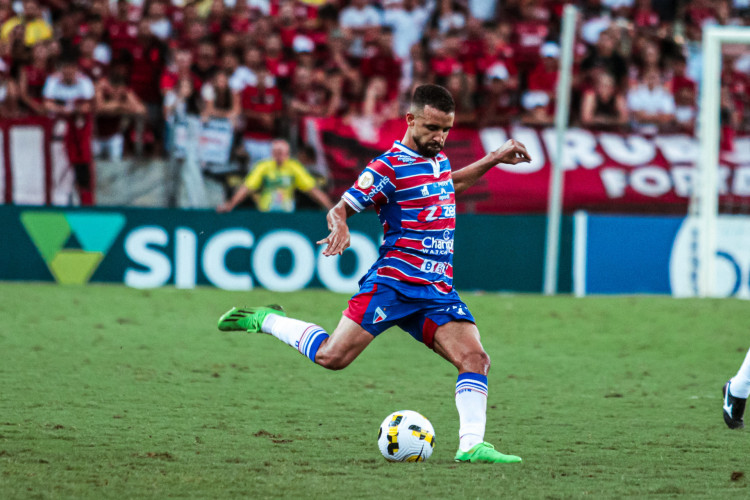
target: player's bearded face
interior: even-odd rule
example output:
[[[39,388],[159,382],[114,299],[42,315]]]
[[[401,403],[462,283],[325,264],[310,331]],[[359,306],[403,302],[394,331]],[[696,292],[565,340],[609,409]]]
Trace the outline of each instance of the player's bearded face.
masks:
[[[454,118],[454,113],[446,113],[426,105],[423,110],[414,115],[413,120],[410,124],[412,127],[412,137],[417,148],[417,152],[421,155],[429,158],[434,157],[441,152],[444,147],[448,134],[453,124]]]

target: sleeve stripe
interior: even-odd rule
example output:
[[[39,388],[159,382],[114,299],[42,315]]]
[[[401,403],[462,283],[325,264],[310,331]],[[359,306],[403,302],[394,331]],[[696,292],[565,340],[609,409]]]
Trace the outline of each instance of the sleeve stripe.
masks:
[[[361,212],[364,208],[350,193],[346,192],[345,192],[342,197],[343,200],[349,205],[357,212]]]

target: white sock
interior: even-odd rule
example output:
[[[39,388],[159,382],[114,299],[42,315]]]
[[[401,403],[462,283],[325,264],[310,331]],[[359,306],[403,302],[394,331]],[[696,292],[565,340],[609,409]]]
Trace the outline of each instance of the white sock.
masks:
[[[747,398],[750,394],[750,352],[749,350],[737,374],[731,379],[730,390],[731,395],[738,398]]]
[[[483,443],[486,423],[487,390],[487,376],[475,373],[462,373],[457,378],[455,399],[460,421],[459,434],[460,441],[459,449],[465,453],[477,444]]]
[[[286,317],[275,314],[270,314],[266,316],[260,330],[265,333],[270,334],[294,348],[314,362],[316,354],[321,343],[330,336],[322,328],[317,325]]]

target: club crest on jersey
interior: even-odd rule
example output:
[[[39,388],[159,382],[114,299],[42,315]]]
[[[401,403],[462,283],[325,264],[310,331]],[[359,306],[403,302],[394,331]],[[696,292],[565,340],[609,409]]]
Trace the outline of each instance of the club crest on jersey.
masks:
[[[366,189],[373,185],[374,179],[374,175],[370,172],[363,172],[359,177],[357,181],[357,187],[361,189]]]
[[[388,317],[387,316],[383,310],[379,307],[377,307],[374,313],[373,319],[372,323],[378,323],[386,319]]]

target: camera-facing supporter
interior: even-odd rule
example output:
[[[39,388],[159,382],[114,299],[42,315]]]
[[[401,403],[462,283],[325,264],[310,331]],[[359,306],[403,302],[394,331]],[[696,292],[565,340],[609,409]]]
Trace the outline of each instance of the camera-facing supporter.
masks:
[[[339,20],[339,25],[347,41],[349,55],[357,57],[363,57],[365,53],[365,42],[375,37],[377,30],[382,24],[382,19],[380,11],[373,6],[369,4],[367,0],[351,0],[350,4],[340,11]]]
[[[446,82],[446,87],[453,97],[455,104],[455,113],[454,126],[472,126],[476,123],[477,115],[477,111],[472,98],[472,94],[468,77],[464,73],[458,72],[450,75]]]
[[[96,57],[97,41],[96,37],[92,35],[87,35],[83,37],[78,46],[79,53],[78,64],[79,68],[95,83],[107,74],[109,70],[108,64],[104,62]]]
[[[519,112],[518,105],[518,93],[510,74],[503,62],[497,62],[488,68],[485,77],[485,84],[481,104],[480,102],[479,127],[485,127],[502,126],[509,125],[517,116]]]
[[[622,92],[617,86],[613,76],[605,72],[600,72],[592,88],[587,89],[583,94],[581,107],[580,122],[583,127],[601,130],[624,131],[628,121],[628,109],[626,99]]]
[[[416,0],[383,0],[383,25],[389,27],[393,34],[393,50],[396,56],[404,60],[410,56],[412,47],[421,40],[430,14],[430,9]]]
[[[93,142],[93,151],[95,156],[120,161],[123,157],[126,134],[131,128],[141,135],[143,131],[144,120],[146,116],[146,108],[134,92],[127,85],[125,77],[117,71],[110,76],[103,76],[95,83],[95,96],[96,136]]]
[[[608,31],[602,31],[599,35],[596,45],[591,48],[588,56],[583,59],[580,70],[585,73],[585,81],[590,84],[597,80],[599,73],[604,72],[610,74],[615,78],[615,82],[618,87],[624,88],[628,71],[627,63],[623,56],[616,50],[616,43],[614,35]]]
[[[40,42],[51,39],[54,33],[52,27],[46,20],[42,18],[42,12],[39,1],[35,0],[23,0],[22,5],[22,13],[7,20],[0,27],[0,39],[4,42],[11,41],[17,38],[22,41],[28,47],[33,46]]]
[[[283,109],[283,97],[279,89],[275,85],[273,78],[264,66],[258,66],[254,84],[245,86],[241,94],[241,107],[245,122],[245,128],[243,136],[243,145],[251,166],[256,162],[271,156],[271,143],[276,134]]]
[[[211,119],[222,119],[229,120],[235,127],[241,111],[241,99],[239,93],[233,90],[229,84],[229,79],[226,72],[218,70],[210,81],[204,83],[201,89],[201,97],[204,106],[201,115],[204,121]]]
[[[673,123],[675,116],[675,104],[673,95],[664,86],[658,68],[651,68],[644,71],[637,84],[631,87],[627,95],[627,104],[631,119],[631,124],[636,131],[647,134],[655,134],[660,130],[668,130]]]
[[[43,90],[44,108],[47,113],[63,124],[64,142],[69,162],[74,168],[76,185],[82,205],[93,205],[92,176],[92,112],[95,93],[93,82],[77,68],[77,60],[74,56],[68,55],[58,61],[58,71],[47,77]]]
[[[4,66],[0,64],[0,116],[9,117],[15,117],[20,115],[19,96],[19,91],[16,82],[12,79]]]
[[[32,114],[40,115],[45,113],[42,91],[50,72],[49,52],[47,44],[43,43],[37,43],[31,50],[31,59],[30,63],[21,67],[18,73],[18,85],[19,97],[22,107],[22,109]]]

